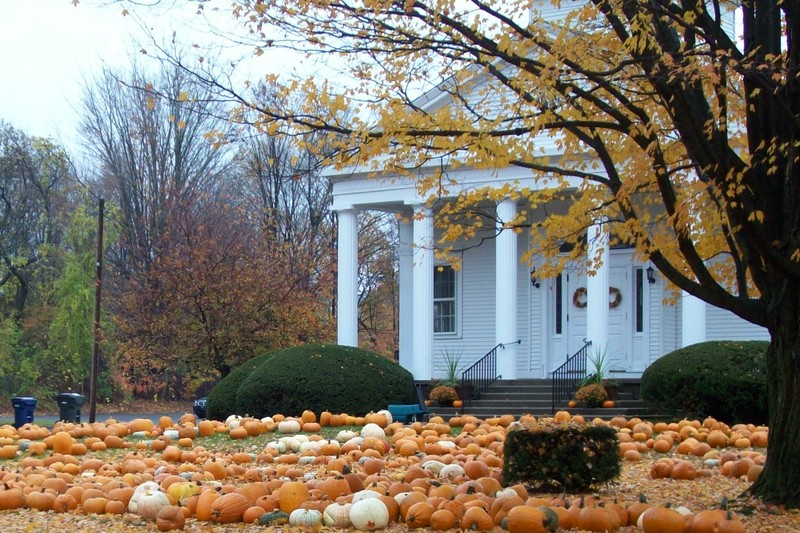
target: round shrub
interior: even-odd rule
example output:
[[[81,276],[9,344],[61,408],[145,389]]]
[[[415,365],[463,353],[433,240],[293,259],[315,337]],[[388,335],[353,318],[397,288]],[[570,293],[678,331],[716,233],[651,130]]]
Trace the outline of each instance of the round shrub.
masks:
[[[710,416],[727,423],[742,422],[760,424],[767,422],[767,386],[766,355],[768,341],[715,341],[695,344],[675,351],[665,355],[649,366],[642,375],[641,394],[644,399],[686,415]]]
[[[211,390],[208,395],[206,407],[207,411],[206,415],[208,419],[217,420],[224,420],[229,416],[233,414],[246,414],[238,412],[236,404],[236,396],[240,385],[250,374],[254,369],[274,355],[275,351],[271,351],[254,357],[242,363],[236,367]]]
[[[336,345],[305,345],[279,351],[253,371],[240,385],[237,394],[237,411],[255,416],[263,416],[279,413],[290,416],[299,415],[307,408],[316,412],[327,411],[358,416],[385,408],[390,404],[406,404],[415,403],[413,377],[410,372],[376,353],[352,347]]]

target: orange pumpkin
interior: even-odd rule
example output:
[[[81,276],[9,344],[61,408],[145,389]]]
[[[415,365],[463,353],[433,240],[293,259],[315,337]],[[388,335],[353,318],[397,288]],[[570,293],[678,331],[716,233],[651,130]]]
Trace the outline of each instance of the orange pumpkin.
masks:
[[[156,526],[159,531],[183,530],[185,526],[185,520],[186,518],[182,508],[174,506],[168,506],[160,509],[156,517]]]
[[[673,509],[666,507],[656,506],[658,507],[651,507],[640,516],[643,532],[648,533],[684,532],[686,521],[682,515]]]
[[[431,514],[429,526],[433,530],[443,531],[455,528],[458,520],[455,514],[451,511],[447,509],[438,509]]]
[[[59,513],[68,512],[72,511],[76,509],[78,505],[77,500],[70,494],[66,493],[65,494],[61,494],[56,497],[53,503],[53,508],[54,512]]]
[[[282,512],[289,514],[293,511],[300,508],[303,503],[309,499],[309,493],[308,489],[304,483],[298,481],[294,482],[285,482],[278,490],[278,495],[279,507]]]
[[[52,510],[56,496],[55,492],[45,490],[44,488],[39,491],[30,492],[25,495],[25,505],[29,508],[44,511]]]
[[[110,500],[104,497],[93,497],[85,500],[81,505],[84,512],[88,514],[104,514],[106,511],[106,506]]]
[[[200,495],[198,499],[195,513],[196,517],[199,521],[205,521],[207,522],[211,520],[212,511],[211,506],[215,500],[221,497],[220,493],[213,489],[205,489]]]
[[[431,518],[435,510],[432,504],[427,501],[421,501],[412,505],[408,510],[406,517],[406,523],[408,527],[415,528],[419,528],[428,527],[431,522]]]
[[[212,502],[211,507],[211,521],[217,523],[233,523],[242,521],[243,515],[250,505],[246,497],[240,493],[236,492],[233,492],[223,495]]]
[[[108,500],[105,506],[105,513],[119,515],[124,514],[127,510],[127,505],[120,500]]]
[[[519,505],[510,509],[506,515],[505,526],[509,533],[545,533],[545,515],[540,509],[524,505]]]
[[[579,529],[598,532],[612,531],[617,529],[620,521],[615,512],[603,507],[587,507],[582,508],[578,513],[577,518],[577,525]]]
[[[464,515],[461,520],[461,528],[464,529],[474,531],[491,531],[494,527],[494,523],[491,517],[486,510],[478,506],[466,507]]]

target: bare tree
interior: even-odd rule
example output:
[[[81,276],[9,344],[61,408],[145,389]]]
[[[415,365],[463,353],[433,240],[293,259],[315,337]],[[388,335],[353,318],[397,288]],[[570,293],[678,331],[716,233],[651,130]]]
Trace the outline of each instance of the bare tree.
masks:
[[[85,89],[81,126],[85,136],[85,145],[100,163],[102,188],[119,208],[121,237],[110,258],[117,272],[125,278],[136,272],[147,271],[158,253],[159,243],[165,232],[169,211],[179,206],[192,206],[200,193],[213,193],[225,183],[223,179],[229,169],[228,143],[231,129],[226,119],[227,111],[224,105],[214,100],[184,72],[165,64],[152,74],[136,63],[129,72],[121,73],[107,68]]]

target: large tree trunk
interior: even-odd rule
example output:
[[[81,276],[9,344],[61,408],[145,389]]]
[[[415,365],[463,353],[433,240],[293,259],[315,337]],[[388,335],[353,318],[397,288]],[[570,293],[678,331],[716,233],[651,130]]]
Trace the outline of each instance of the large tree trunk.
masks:
[[[751,492],[766,502],[785,504],[789,508],[800,508],[800,325],[799,300],[795,292],[773,311],[777,313],[775,327],[771,329],[772,340],[767,352],[768,377],[769,438],[766,465],[758,479],[750,488]]]

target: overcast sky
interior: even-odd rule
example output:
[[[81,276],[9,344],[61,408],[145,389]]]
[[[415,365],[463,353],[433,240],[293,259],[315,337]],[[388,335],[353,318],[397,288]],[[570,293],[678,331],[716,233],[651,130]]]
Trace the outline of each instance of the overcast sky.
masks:
[[[118,66],[126,65],[135,44],[131,36],[138,33],[138,27],[130,17],[122,17],[120,6],[102,7],[82,2],[77,8],[68,0],[0,0],[0,119],[31,135],[51,137],[73,146],[77,137],[75,130],[83,77],[92,77],[102,61]]]

